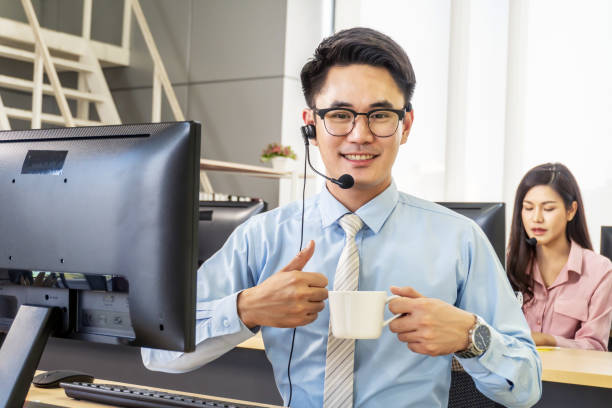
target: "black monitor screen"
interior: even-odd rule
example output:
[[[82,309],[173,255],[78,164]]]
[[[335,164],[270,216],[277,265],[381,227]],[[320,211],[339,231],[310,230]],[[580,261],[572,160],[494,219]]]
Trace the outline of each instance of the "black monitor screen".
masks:
[[[505,265],[505,203],[496,202],[488,203],[477,203],[439,202],[438,204],[442,205],[463,215],[475,221],[485,233],[492,245],[502,265]]]
[[[600,254],[607,257],[612,260],[612,226],[601,226]]]
[[[19,306],[25,304],[47,307],[58,306],[62,311],[62,330],[56,330],[55,335],[107,342],[185,351],[195,349],[195,275],[197,268],[197,235],[200,141],[200,124],[193,122],[168,123],[32,130],[0,132],[0,313],[0,331],[6,331]]]

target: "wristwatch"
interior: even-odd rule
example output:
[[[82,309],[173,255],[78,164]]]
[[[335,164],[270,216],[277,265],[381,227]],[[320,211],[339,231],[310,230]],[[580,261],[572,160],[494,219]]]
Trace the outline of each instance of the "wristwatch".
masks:
[[[491,332],[488,326],[479,316],[475,315],[476,319],[474,326],[468,331],[468,347],[464,350],[456,352],[455,355],[461,358],[471,358],[480,356],[486,352],[490,344],[491,338]]]

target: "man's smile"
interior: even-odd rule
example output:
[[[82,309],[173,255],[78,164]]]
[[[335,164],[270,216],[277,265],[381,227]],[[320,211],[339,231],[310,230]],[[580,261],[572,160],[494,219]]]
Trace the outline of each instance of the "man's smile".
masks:
[[[363,162],[371,160],[377,157],[378,155],[362,153],[350,153],[348,154],[341,154],[341,156],[348,160],[353,161],[358,161]]]

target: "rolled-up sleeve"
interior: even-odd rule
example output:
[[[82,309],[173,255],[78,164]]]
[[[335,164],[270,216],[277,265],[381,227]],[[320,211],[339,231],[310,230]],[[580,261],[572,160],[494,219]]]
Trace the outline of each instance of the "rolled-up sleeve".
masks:
[[[497,330],[491,329],[491,342],[487,352],[478,358],[468,359],[459,359],[465,370],[472,376],[479,391],[488,397],[507,406],[518,407],[529,407],[533,405],[541,398],[541,363],[534,346],[527,346],[522,342],[511,337],[502,335]]]
[[[258,328],[251,330],[245,326],[239,317],[237,307],[237,298],[241,291],[254,285],[254,279],[252,274],[254,258],[250,251],[247,229],[248,225],[243,224],[233,233],[221,249],[201,266],[197,274],[196,337],[196,351],[188,353],[142,348],[141,354],[145,367],[151,370],[176,373],[194,370],[219,357],[255,334]]]
[[[458,359],[464,368],[472,377],[478,390],[495,402],[514,407],[528,407],[533,405],[540,399],[542,390],[541,379],[541,361],[530,335],[530,331],[518,301],[512,290],[505,273],[492,247],[480,229],[475,226],[473,236],[466,240],[463,269],[468,272],[463,277],[458,298],[458,306],[479,316],[491,327],[491,342],[486,352],[478,358]]]
[[[141,353],[144,366],[150,370],[177,373],[192,371],[219,357],[229,351],[242,342],[256,334],[244,325],[237,314],[236,304],[238,292],[220,300],[206,304],[198,304],[196,331],[196,340],[197,346],[195,351],[190,353],[172,352],[172,351],[142,348]]]

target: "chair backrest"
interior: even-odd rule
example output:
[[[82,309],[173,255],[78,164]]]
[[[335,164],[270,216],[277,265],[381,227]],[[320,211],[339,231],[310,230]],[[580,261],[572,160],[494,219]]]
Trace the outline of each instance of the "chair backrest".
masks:
[[[494,408],[503,406],[491,400],[481,393],[475,386],[474,382],[469,374],[465,372],[458,360],[453,357],[451,368],[451,384],[449,392],[449,408]]]

